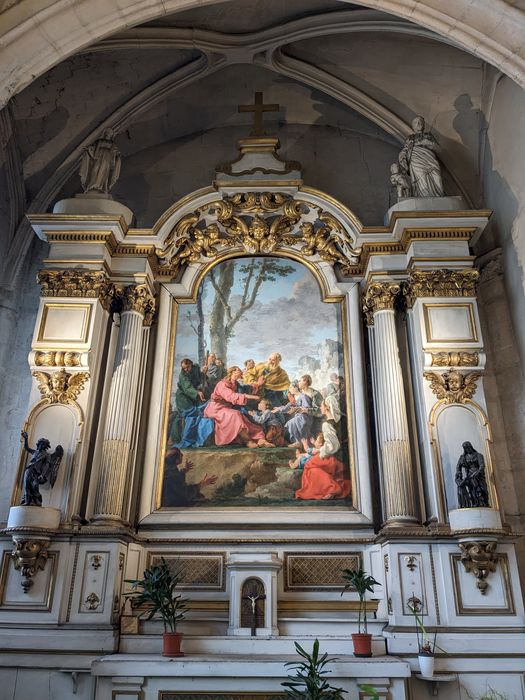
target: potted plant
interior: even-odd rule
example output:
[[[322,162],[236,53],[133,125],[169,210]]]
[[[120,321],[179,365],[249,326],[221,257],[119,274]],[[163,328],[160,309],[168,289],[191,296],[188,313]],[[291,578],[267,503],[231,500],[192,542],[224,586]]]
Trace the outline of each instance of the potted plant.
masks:
[[[361,657],[368,657],[372,656],[372,635],[368,634],[367,625],[367,614],[365,597],[367,592],[373,592],[373,587],[381,584],[368,574],[361,567],[358,570],[350,569],[343,570],[343,578],[347,581],[341,595],[350,588],[355,590],[358,594],[359,600],[358,633],[352,633],[352,638],[354,649],[354,656]]]
[[[330,685],[325,675],[330,672],[325,670],[326,666],[338,660],[334,658],[329,658],[327,653],[320,655],[319,650],[319,641],[315,639],[311,655],[296,642],[294,647],[303,660],[296,662],[288,662],[284,665],[294,670],[294,674],[288,676],[288,680],[280,684],[285,687],[287,696],[294,699],[319,700],[343,700],[344,690]]]
[[[146,609],[140,615],[147,615],[146,619],[151,620],[157,613],[161,618],[164,624],[163,645],[163,656],[175,657],[184,655],[180,649],[182,634],[176,631],[176,624],[185,617],[185,601],[180,594],[175,593],[179,578],[176,572],[171,572],[164,558],[162,558],[161,563],[145,570],[142,579],[125,581],[132,585],[132,590],[126,595],[130,597],[134,606],[146,605]]]
[[[436,640],[437,632],[434,633],[434,639],[432,643],[423,622],[422,616],[418,610],[419,602],[408,603],[408,607],[414,618],[416,624],[416,628],[418,643],[418,658],[421,675],[426,678],[432,678],[434,675],[435,650],[437,648],[444,653],[447,653],[436,644]]]

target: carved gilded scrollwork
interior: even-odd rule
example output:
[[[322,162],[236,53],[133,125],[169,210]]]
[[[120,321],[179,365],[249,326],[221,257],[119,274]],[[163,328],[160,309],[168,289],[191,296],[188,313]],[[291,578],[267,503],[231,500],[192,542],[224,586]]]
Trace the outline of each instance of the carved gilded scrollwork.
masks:
[[[477,384],[477,380],[482,376],[481,372],[476,372],[464,373],[457,370],[452,370],[442,373],[428,371],[424,372],[424,376],[430,383],[430,388],[439,400],[443,400],[446,403],[465,403],[467,399],[471,399],[476,392]]]
[[[461,559],[466,571],[475,575],[477,579],[477,587],[481,592],[484,595],[488,586],[486,579],[490,573],[496,571],[498,556],[496,553],[497,541],[473,541],[459,543],[459,547],[461,551]]]
[[[373,325],[373,316],[377,311],[386,310],[393,310],[401,293],[401,287],[400,283],[383,282],[381,283],[372,283],[368,285],[365,291],[363,302],[363,309],[368,325]]]
[[[35,357],[34,362],[36,366],[76,367],[82,365],[81,357],[81,353],[70,351],[39,351],[35,352]]]
[[[21,587],[26,594],[34,583],[33,578],[39,570],[43,570],[49,555],[47,549],[50,543],[50,539],[35,539],[13,536],[14,548],[11,554],[15,570],[20,570],[22,577]]]
[[[408,307],[412,307],[417,298],[426,297],[476,297],[476,286],[479,276],[479,271],[472,269],[456,270],[443,269],[439,270],[412,270],[409,274],[409,279],[404,285],[404,293]]]
[[[334,216],[307,202],[296,200],[288,194],[248,192],[236,194],[206,205],[182,218],[170,233],[163,248],[156,250],[161,270],[174,276],[182,266],[199,261],[203,258],[214,258],[223,250],[238,250],[253,254],[268,254],[280,249],[292,249],[308,257],[318,256],[321,260],[340,265],[344,274],[346,269],[356,264],[361,250],[353,248],[353,241],[342,225]]]
[[[479,354],[476,352],[437,352],[435,353],[431,353],[431,365],[439,367],[454,367],[463,366],[467,367],[476,366],[479,364]]]
[[[78,396],[83,389],[85,383],[89,378],[89,372],[84,372],[68,373],[64,368],[56,372],[50,373],[38,371],[32,373],[39,383],[39,390],[43,399],[50,403],[66,403],[75,402]]]
[[[113,287],[107,276],[104,272],[96,271],[72,270],[42,270],[38,273],[37,280],[41,287],[41,296],[46,297],[95,298],[99,299],[106,309],[111,302]]]

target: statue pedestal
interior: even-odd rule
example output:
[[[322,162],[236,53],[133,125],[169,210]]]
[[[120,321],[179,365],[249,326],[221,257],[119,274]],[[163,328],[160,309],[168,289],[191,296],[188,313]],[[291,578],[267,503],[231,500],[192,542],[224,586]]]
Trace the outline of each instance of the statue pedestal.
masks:
[[[133,212],[125,205],[115,200],[109,195],[103,195],[102,193],[90,192],[91,193],[78,194],[73,198],[60,200],[53,206],[53,214],[83,214],[122,216],[129,227],[132,223],[134,218]]]
[[[391,207],[390,207],[385,215],[385,225],[389,225],[390,219],[395,212],[434,211],[463,211],[468,209],[465,202],[461,196],[448,196],[446,197],[411,197],[401,200]]]
[[[32,506],[16,506],[10,508],[8,517],[7,530],[14,530],[21,529],[25,531],[33,530],[37,532],[40,530],[55,530],[59,528],[61,512],[60,509],[50,507]]]
[[[49,555],[48,550],[51,540],[52,532],[59,528],[61,511],[57,508],[33,506],[17,506],[10,508],[7,526],[7,531],[12,537],[14,547],[11,555],[15,569],[20,571],[22,577],[21,584],[24,594],[28,594],[34,585],[34,577],[39,570],[43,570]]]
[[[467,508],[452,510],[449,513],[449,519],[451,531],[466,530],[478,531],[483,530],[501,530],[502,526],[499,511],[486,507],[480,508]]]

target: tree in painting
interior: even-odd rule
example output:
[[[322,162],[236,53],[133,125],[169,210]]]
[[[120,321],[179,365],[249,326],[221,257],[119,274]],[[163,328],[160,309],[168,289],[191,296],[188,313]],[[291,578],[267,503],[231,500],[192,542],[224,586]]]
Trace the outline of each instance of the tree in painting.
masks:
[[[164,507],[201,506],[308,505],[322,501],[327,505],[351,505],[350,493],[340,304],[322,302],[318,284],[311,273],[300,264],[268,257],[255,257],[221,262],[205,276],[197,300],[177,320],[175,356],[166,452],[169,468],[165,468],[162,502]],[[180,497],[181,484],[194,495],[189,499]]]

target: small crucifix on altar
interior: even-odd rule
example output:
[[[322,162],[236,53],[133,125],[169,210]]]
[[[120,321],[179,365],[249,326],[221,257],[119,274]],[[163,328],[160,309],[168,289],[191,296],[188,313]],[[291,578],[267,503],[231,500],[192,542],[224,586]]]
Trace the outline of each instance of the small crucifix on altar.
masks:
[[[254,116],[253,128],[250,135],[255,137],[260,136],[264,136],[263,123],[263,112],[277,112],[281,109],[279,104],[263,104],[263,92],[255,92],[254,105],[239,105],[237,110],[241,113],[248,112],[253,112]]]
[[[252,589],[249,593],[243,596],[243,600],[246,600],[250,602],[251,622],[251,636],[256,636],[257,623],[259,610],[257,605],[258,601],[263,601],[267,596],[263,593],[258,594],[257,591]]]

